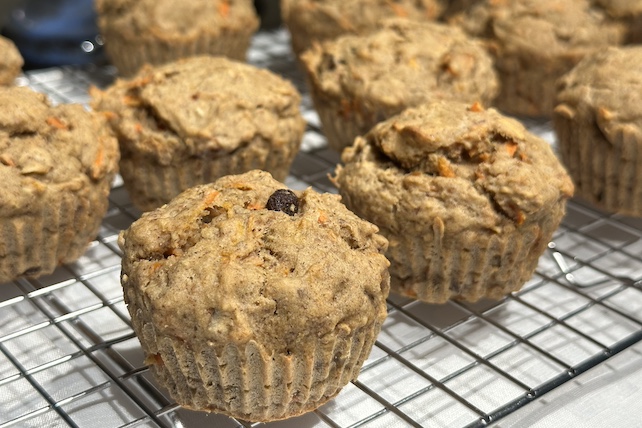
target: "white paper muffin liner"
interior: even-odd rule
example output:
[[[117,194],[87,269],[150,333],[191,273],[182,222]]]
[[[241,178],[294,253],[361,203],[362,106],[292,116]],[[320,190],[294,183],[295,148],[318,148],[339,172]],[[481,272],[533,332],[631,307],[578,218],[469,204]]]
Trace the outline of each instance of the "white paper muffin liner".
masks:
[[[547,213],[537,223],[525,224],[510,231],[501,232],[494,235],[482,234],[474,230],[464,231],[455,235],[444,235],[445,227],[441,219],[436,219],[433,225],[425,224],[425,230],[405,230],[401,234],[393,232],[386,225],[379,223],[380,231],[390,242],[386,256],[390,261],[391,291],[409,297],[430,303],[444,303],[451,298],[473,302],[482,298],[499,299],[512,292],[519,290],[533,274],[541,256],[565,213],[565,200],[561,200],[548,209]],[[343,186],[340,191],[349,207],[367,221],[369,217],[367,207],[350,207],[350,190]]]
[[[70,192],[61,194],[58,198],[48,198],[47,204],[43,201],[40,211],[5,219],[0,224],[0,231],[2,238],[0,249],[4,254],[0,259],[0,282],[5,282],[21,276],[38,276],[52,273],[59,264],[72,262],[81,257],[88,245],[96,236],[108,206],[107,191],[103,197],[93,197],[91,202],[86,198]]]
[[[145,64],[158,65],[174,61],[182,58],[201,55],[223,56],[244,62],[254,31],[236,32],[224,32],[217,35],[205,34],[195,39],[166,41],[162,40],[149,40],[140,38],[133,40],[122,36],[117,32],[105,29],[105,48],[112,62],[118,70],[120,76],[132,76]]]
[[[329,147],[336,151],[340,152],[345,148],[352,145],[356,137],[364,135],[375,125],[380,121],[397,113],[397,111],[378,109],[373,110],[364,104],[354,100],[355,105],[349,106],[349,108],[342,104],[340,99],[318,94],[316,90],[312,89],[311,94],[313,102],[321,123],[323,132],[328,142]]]
[[[473,302],[482,298],[499,299],[512,292],[519,290],[532,275],[537,265],[539,257],[545,249],[553,230],[538,232],[536,227],[529,230],[504,236],[496,235],[482,243],[475,232],[465,232],[456,239],[443,237],[436,233],[429,240],[417,233],[410,236],[389,237],[391,243],[387,255],[391,262],[391,291],[430,303],[444,303],[450,299],[463,300]]]
[[[569,117],[557,113],[554,118],[560,156],[575,184],[575,194],[591,203],[608,211],[634,216],[642,216],[642,142],[631,129],[623,128],[613,141],[607,141],[597,126],[585,126],[582,116]]]
[[[159,334],[155,326],[143,320],[144,316],[139,309],[140,319],[134,318],[134,326],[141,329],[137,334],[147,355],[146,360],[157,379],[180,405],[189,408],[220,413],[248,421],[270,421],[296,416],[315,409],[330,400],[349,382],[358,376],[360,369],[370,352],[380,328],[381,324],[369,324],[348,334],[330,335],[312,341],[315,345],[304,352],[292,351],[290,355],[268,353],[258,341],[251,340],[244,347],[229,343],[219,355],[215,351],[214,345],[205,341],[195,344],[179,339]]]
[[[121,159],[120,169],[124,184],[129,193],[132,203],[142,211],[148,211],[156,208],[166,203],[183,191],[198,184],[211,182],[222,176],[241,173],[256,169],[268,171],[279,181],[285,180],[298,149],[299,141],[292,141],[289,146],[281,147],[269,147],[265,144],[253,142],[241,149],[220,157],[192,157],[170,165],[160,165],[152,160],[135,157]]]

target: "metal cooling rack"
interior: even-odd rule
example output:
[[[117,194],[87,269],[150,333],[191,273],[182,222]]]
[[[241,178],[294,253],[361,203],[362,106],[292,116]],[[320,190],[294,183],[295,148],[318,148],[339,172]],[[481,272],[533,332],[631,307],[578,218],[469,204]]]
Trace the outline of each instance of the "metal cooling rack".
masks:
[[[489,425],[642,340],[642,220],[606,214],[572,200],[566,217],[531,279],[522,290],[499,302],[427,304],[393,296],[389,300],[389,315],[377,342],[357,381],[346,386],[336,399],[316,411],[291,420],[264,425],[276,427],[472,427]],[[142,352],[131,327],[119,282],[120,252],[116,243],[118,233],[139,216],[118,179],[110,195],[110,207],[98,236],[78,262],[60,267],[51,275],[35,280],[20,279],[0,286],[0,428],[15,427],[238,427],[256,426],[224,416],[181,410],[154,381],[144,364]],[[304,94],[302,109],[309,124],[301,152],[295,161],[286,183],[293,188],[312,186],[321,191],[336,191],[326,176],[340,159],[338,155],[325,147],[318,120],[289,49],[288,33],[282,30],[258,34],[248,55],[251,63],[268,68],[294,81]],[[107,86],[114,78],[114,70],[108,67],[39,70],[28,73],[18,82],[48,94],[54,102],[88,102],[88,85]],[[553,137],[548,124],[529,123],[530,128],[551,141]]]

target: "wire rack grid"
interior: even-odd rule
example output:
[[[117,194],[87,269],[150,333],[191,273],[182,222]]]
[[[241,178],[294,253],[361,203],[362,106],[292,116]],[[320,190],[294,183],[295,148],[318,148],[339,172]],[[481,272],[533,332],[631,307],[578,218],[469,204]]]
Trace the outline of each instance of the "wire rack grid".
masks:
[[[59,267],[52,275],[33,280],[21,279],[0,286],[0,428],[13,427],[230,427],[269,426],[277,428],[296,427],[485,427],[642,340],[642,220],[602,213],[578,201],[570,201],[565,218],[533,276],[523,289],[498,302],[487,301],[471,304],[452,301],[443,305],[430,305],[391,295],[388,304],[389,314],[376,343],[357,380],[347,385],[335,400],[310,413],[292,420],[256,425],[219,415],[193,412],[179,408],[154,381],[144,364],[141,348],[131,328],[119,281],[121,252],[116,244],[118,233],[141,215],[131,204],[119,178],[110,194],[110,207],[97,237],[79,261]],[[303,94],[302,110],[308,125],[303,144],[285,184],[299,190],[311,186],[321,191],[337,192],[327,176],[339,161],[339,155],[327,148],[317,118],[289,47],[288,33],[282,30],[258,33],[249,52],[249,61],[291,79]],[[48,95],[56,103],[88,103],[88,85],[107,86],[116,76],[112,67],[69,68],[29,71],[18,82]],[[555,139],[548,124],[533,122],[528,127],[551,142]]]

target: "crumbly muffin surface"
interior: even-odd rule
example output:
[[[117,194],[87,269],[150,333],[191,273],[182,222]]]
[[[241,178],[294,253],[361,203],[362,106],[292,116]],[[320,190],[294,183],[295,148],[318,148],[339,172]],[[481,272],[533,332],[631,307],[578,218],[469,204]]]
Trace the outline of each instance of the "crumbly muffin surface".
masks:
[[[139,38],[151,38],[161,40],[198,38],[203,33],[217,34],[229,27],[240,28],[251,27],[253,32],[258,26],[258,21],[251,0],[192,0],[178,4],[171,0],[95,0],[101,27],[109,27],[129,36]]]
[[[109,183],[96,193],[90,189],[111,180],[116,171],[119,156],[117,142],[103,118],[88,112],[80,105],[68,105],[50,106],[45,96],[23,87],[0,88],[0,167],[0,180],[3,184],[0,188],[0,216],[5,218],[32,213],[41,209],[42,205],[48,203],[49,198],[59,199],[61,192],[73,192],[91,198],[106,198],[109,190]]]
[[[358,205],[368,207],[380,221],[400,232],[407,226],[404,222],[419,225],[438,217],[450,232],[474,229],[486,234],[498,232],[541,220],[547,213],[546,208],[559,200],[561,195],[568,197],[574,192],[571,182],[546,142],[527,132],[519,122],[501,115],[493,109],[484,110],[477,105],[470,106],[452,102],[438,102],[408,110],[396,117],[377,126],[342,155],[346,166],[338,168],[339,181],[350,180],[361,183],[352,185],[370,188],[360,193],[364,195],[380,195],[383,203],[372,201]]]
[[[547,54],[571,53],[573,49],[593,49],[597,46],[603,46],[621,43],[624,33],[622,26],[609,20],[605,10],[594,6],[590,0],[572,0],[561,2],[554,0],[485,0],[466,8],[463,14],[449,18],[458,23],[470,33],[476,36],[496,39],[502,50],[523,52],[526,58],[531,51],[540,55]]]
[[[571,0],[562,2],[555,0],[483,0],[448,18],[451,22],[458,23],[471,35],[484,39],[495,60],[495,64],[500,77],[501,91],[493,104],[508,114],[524,116],[551,116],[554,105],[556,80],[569,70],[587,54],[609,46],[622,44],[627,36],[627,29],[624,23],[611,18],[606,11],[589,0]]]
[[[194,57],[155,68],[150,67],[142,69],[134,79],[118,81],[104,92],[93,90],[92,108],[101,111],[106,111],[121,143],[121,149],[126,156],[130,151],[155,160],[162,165],[179,162],[188,157],[201,156],[208,153],[213,156],[229,153],[256,140],[265,141],[276,147],[288,145],[305,126],[299,111],[300,96],[292,84],[271,72],[219,57]]]
[[[559,81],[558,103],[554,111],[553,122],[558,139],[561,156],[576,184],[578,195],[606,210],[629,215],[642,216],[642,108],[639,95],[642,91],[642,47],[636,46],[613,47],[586,57]]]
[[[23,65],[23,59],[15,45],[12,41],[0,35],[0,85],[11,85],[19,74]]]
[[[589,109],[596,113],[593,117],[595,121],[585,126],[598,126],[606,138],[611,141],[616,141],[624,128],[635,135],[638,141],[642,141],[642,106],[639,101],[642,90],[642,47],[631,47],[610,48],[595,54],[580,63],[560,80],[558,99],[560,109],[565,110],[566,115],[575,115],[574,111],[578,109]]]
[[[188,340],[193,350],[208,344],[221,352],[228,343],[243,347],[252,340],[258,342],[266,352],[288,355],[292,352],[304,352],[308,345],[328,335],[345,334],[369,324],[382,322],[386,313],[385,299],[389,291],[388,262],[382,254],[388,242],[377,233],[376,227],[358,218],[343,206],[336,195],[319,194],[311,190],[296,193],[296,209],[289,203],[276,204],[271,196],[284,186],[264,172],[253,171],[242,175],[224,177],[212,184],[195,187],[184,192],[167,205],[145,215],[120,236],[119,243],[124,252],[122,278],[126,299],[144,312],[143,318],[155,325],[158,334]]]
[[[372,109],[381,108],[399,109],[405,106],[412,106],[428,100],[453,99],[470,102],[478,101],[489,103],[498,92],[498,84],[491,58],[480,44],[467,36],[458,28],[436,23],[424,23],[395,19],[386,22],[383,29],[367,37],[347,36],[314,48],[302,56],[313,88],[325,96],[338,97],[346,100],[349,108],[351,98],[360,100]]]
[[[337,167],[335,181],[347,206],[357,214],[380,227],[382,233],[388,240],[392,291],[431,303],[443,303],[451,298],[476,301],[483,297],[498,299],[520,288],[532,274],[542,253],[564,214],[566,199],[572,195],[573,185],[547,143],[526,130],[519,122],[501,115],[493,109],[485,110],[478,104],[469,105],[452,101],[442,101],[411,108],[377,125],[343,152],[344,166]]]
[[[285,22],[290,30],[295,51],[299,53],[308,48],[315,42],[334,38],[343,34],[367,34],[380,28],[381,21],[387,18],[395,16],[420,21],[427,21],[436,20],[444,8],[443,2],[438,0],[399,0],[395,1],[383,0],[353,0],[349,1],[339,0],[282,0],[282,14]]]

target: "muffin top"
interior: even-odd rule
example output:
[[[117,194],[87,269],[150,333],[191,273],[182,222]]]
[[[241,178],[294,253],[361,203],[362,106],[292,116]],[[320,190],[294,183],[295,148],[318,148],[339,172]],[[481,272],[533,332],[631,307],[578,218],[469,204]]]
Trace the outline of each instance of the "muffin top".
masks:
[[[642,106],[640,102],[640,93],[642,93],[642,46],[628,46],[626,47],[612,47],[585,57],[582,61],[559,81],[556,114],[572,117],[580,111],[583,117],[595,122],[604,136],[610,141],[617,141],[625,129],[627,135],[635,135],[634,141],[642,141]]]
[[[117,142],[103,117],[87,111],[80,105],[61,105],[52,107],[45,96],[25,87],[0,87],[0,180],[3,184],[0,188],[0,217],[26,214],[35,211],[42,203],[43,194],[55,195],[59,192],[80,192],[100,182],[111,179],[117,171],[119,156]]]
[[[320,194],[310,189],[293,193],[266,172],[255,170],[244,174],[226,176],[213,183],[188,189],[168,204],[154,211],[146,213],[118,238],[124,254],[122,282],[127,300],[139,299],[151,313],[155,326],[161,333],[193,341],[203,340],[221,351],[229,343],[243,345],[251,341],[259,342],[268,350],[283,354],[329,335],[342,335],[374,322],[380,325],[386,315],[386,298],[389,290],[388,261],[382,254],[387,249],[387,240],[378,234],[375,226],[360,219],[342,205],[337,195]]]
[[[606,12],[589,0],[483,0],[467,8],[463,12],[450,17],[449,20],[462,26],[470,34],[495,41],[492,46],[500,56],[506,53],[515,53],[536,63],[543,57],[564,56],[571,58],[602,46],[621,44],[625,38],[626,30],[622,24],[610,20]]]
[[[156,40],[172,40],[176,39],[187,40],[194,39],[205,33],[216,35],[229,29],[250,28],[254,31],[258,28],[259,21],[251,0],[193,0],[181,2],[170,0],[96,0],[95,4],[98,16],[98,21],[101,28],[108,27],[132,38],[150,38]]]
[[[357,189],[360,195],[372,195],[373,201],[363,203],[372,214],[369,218],[379,225],[388,225],[392,231],[400,233],[399,224],[433,224],[436,217],[442,220],[450,234],[465,230],[482,230],[486,233],[500,232],[538,221],[547,214],[547,209],[561,199],[571,197],[574,185],[546,142],[526,130],[518,121],[504,116],[493,109],[484,110],[477,104],[469,105],[453,101],[439,101],[409,109],[375,126],[366,136],[357,138],[354,145],[345,150],[342,159],[346,166],[337,168],[336,185]]]
[[[20,72],[24,62],[22,57],[15,45],[10,39],[0,36],[0,57],[3,60],[0,60],[0,85],[8,85],[12,84]]]
[[[456,99],[468,102],[490,102],[498,90],[497,78],[490,57],[480,43],[470,38],[459,28],[436,23],[424,23],[400,19],[387,20],[382,30],[367,36],[344,36],[314,47],[305,53],[302,58],[313,86],[322,94],[349,99],[359,99],[366,103],[370,100],[378,105],[394,108],[422,103],[429,100],[444,99]]]
[[[106,92],[91,88],[92,107],[96,110],[105,112],[120,141],[123,154],[130,151],[149,158],[163,165],[181,161],[186,157],[208,154],[214,156],[230,152],[259,138],[278,147],[293,141],[305,125],[299,109],[300,95],[291,83],[269,71],[220,57],[201,56],[188,58],[154,68],[149,66],[145,67],[131,80],[119,79]]]
[[[421,21],[428,21],[437,19],[444,8],[443,2],[439,0],[349,0],[281,0],[283,19],[293,32],[292,37],[296,38],[299,30],[310,34],[317,41],[331,39],[343,34],[367,34],[380,28],[381,20],[394,16]]]

